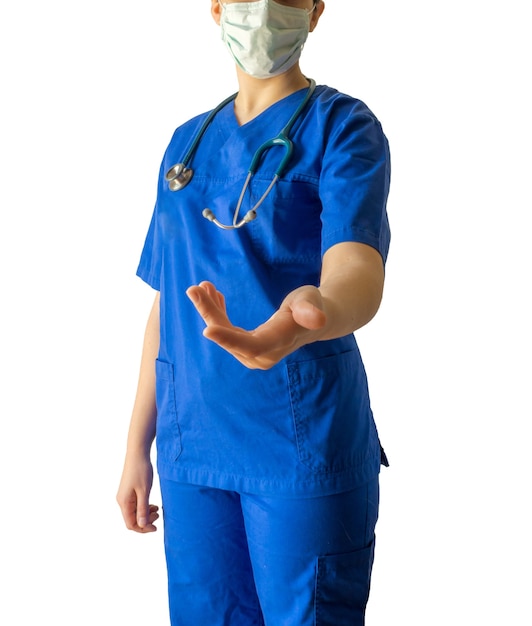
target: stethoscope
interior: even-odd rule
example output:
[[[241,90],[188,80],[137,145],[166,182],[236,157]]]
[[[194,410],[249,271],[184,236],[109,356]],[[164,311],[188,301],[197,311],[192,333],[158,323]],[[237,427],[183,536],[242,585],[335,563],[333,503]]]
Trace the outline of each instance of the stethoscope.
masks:
[[[277,136],[265,142],[258,148],[253,157],[233,217],[233,221],[231,225],[224,224],[219,221],[211,210],[207,208],[203,210],[202,214],[205,218],[221,228],[227,230],[240,228],[257,217],[257,210],[264,201],[284,171],[290,159],[293,149],[293,143],[289,137],[290,131],[314,92],[316,85],[315,80],[309,79],[310,84],[304,98],[286,125]],[[284,155],[271,182],[262,196],[254,206],[239,221],[239,214],[245,193],[264,153],[274,146],[282,146],[284,150]],[[194,154],[205,132],[218,112],[237,97],[237,92],[218,105],[206,118],[193,141],[182,162],[175,165],[166,172],[165,178],[171,191],[178,191],[182,189],[189,183],[193,176],[193,170],[188,165]]]

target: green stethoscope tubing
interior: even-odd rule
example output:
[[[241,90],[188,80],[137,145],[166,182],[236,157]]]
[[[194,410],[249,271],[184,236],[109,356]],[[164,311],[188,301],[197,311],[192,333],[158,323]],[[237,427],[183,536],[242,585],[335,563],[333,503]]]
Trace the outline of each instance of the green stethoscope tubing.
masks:
[[[203,216],[221,228],[227,230],[239,228],[257,217],[256,211],[264,201],[277,181],[281,176],[287,166],[293,151],[293,143],[289,137],[290,131],[310,99],[317,85],[313,79],[309,79],[309,86],[303,99],[287,123],[277,136],[264,142],[255,152],[248,170],[247,176],[234,213],[232,224],[228,225],[219,222],[210,209],[206,208],[203,212]],[[252,176],[256,173],[261,159],[265,152],[276,145],[284,148],[284,154],[275,172],[273,179],[263,195],[253,207],[240,221],[238,217],[244,196]],[[204,121],[181,163],[176,164],[166,172],[165,178],[171,191],[178,191],[184,188],[190,181],[193,175],[193,170],[188,165],[207,129],[218,112],[237,97],[236,93],[227,98],[211,111]]]

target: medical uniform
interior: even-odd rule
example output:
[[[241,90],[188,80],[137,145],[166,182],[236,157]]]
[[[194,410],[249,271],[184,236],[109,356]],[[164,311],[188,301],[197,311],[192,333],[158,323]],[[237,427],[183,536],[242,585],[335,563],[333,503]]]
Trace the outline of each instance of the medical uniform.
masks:
[[[156,362],[157,428],[157,465],[162,488],[172,624],[221,624],[361,624],[369,586],[378,503],[378,473],[384,458],[371,410],[364,367],[353,335],[303,346],[267,371],[249,369],[201,334],[205,324],[185,294],[187,287],[208,279],[224,294],[231,323],[251,330],[270,317],[290,291],[305,284],[319,285],[322,256],[332,245],[348,241],[365,243],[377,249],[385,262],[390,239],[386,210],[390,173],[388,145],[378,120],[363,103],[326,86],[318,86],[290,133],[294,148],[288,168],[257,212],[257,219],[238,230],[222,231],[203,217],[203,209],[210,208],[221,222],[230,224],[249,166],[258,147],[281,131],[305,95],[305,89],[286,97],[243,126],[237,122],[231,102],[220,111],[208,127],[190,164],[195,173],[189,185],[177,193],[169,190],[163,174],[184,157],[207,114],[200,115],[177,129],[163,157],[157,199],[137,274],[160,293],[160,351]],[[284,153],[279,146],[266,152],[244,198],[241,216],[256,203],[270,183]],[[203,608],[196,616],[192,605]]]

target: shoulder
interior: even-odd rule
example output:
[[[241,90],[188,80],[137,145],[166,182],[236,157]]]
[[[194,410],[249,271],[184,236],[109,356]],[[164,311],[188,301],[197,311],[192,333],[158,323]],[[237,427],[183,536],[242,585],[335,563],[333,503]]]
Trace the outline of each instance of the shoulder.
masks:
[[[344,144],[352,145],[354,141],[359,145],[364,142],[379,146],[382,150],[387,150],[387,140],[380,122],[377,117],[364,101],[325,85],[318,85],[315,91],[309,113],[309,126],[320,129],[326,144],[333,150]]]
[[[321,117],[335,122],[360,121],[372,122],[380,127],[380,122],[377,117],[365,102],[360,99],[345,93],[341,92],[334,88],[324,85],[318,85],[313,96],[313,106],[314,114]]]
[[[199,129],[209,115],[210,111],[206,111],[197,115],[182,123],[174,130],[170,143],[176,139],[176,138],[181,140],[198,132]]]
[[[183,162],[188,154],[193,148],[198,139],[206,121],[211,113],[211,111],[206,111],[191,118],[177,127],[174,131],[168,143],[164,153],[163,162],[164,167],[168,167],[170,162]]]

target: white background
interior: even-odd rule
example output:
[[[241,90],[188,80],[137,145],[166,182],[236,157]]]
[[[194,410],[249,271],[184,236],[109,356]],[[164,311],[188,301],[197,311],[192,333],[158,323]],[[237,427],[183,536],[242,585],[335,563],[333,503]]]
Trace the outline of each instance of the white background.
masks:
[[[330,0],[321,22],[305,48],[301,66],[307,75],[363,99],[380,119],[391,144],[393,168],[389,212],[393,232],[385,296],[379,316],[358,335],[368,371],[377,423],[392,466],[382,472],[382,504],[368,625],[448,626],[495,625],[530,626],[530,417],[530,169],[530,36],[524,1],[451,0],[446,2]],[[145,321],[154,294],[134,274],[152,209],[160,157],[175,127],[236,90],[233,67],[211,19],[208,0],[92,0],[3,2],[0,11],[1,114],[0,119],[0,262],[2,297],[0,336],[1,591],[0,623],[12,626],[53,623],[57,626],[167,624],[162,532],[143,537],[126,531],[114,500],[120,474]]]

